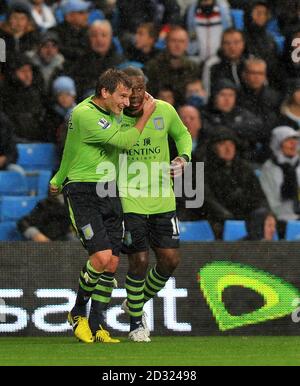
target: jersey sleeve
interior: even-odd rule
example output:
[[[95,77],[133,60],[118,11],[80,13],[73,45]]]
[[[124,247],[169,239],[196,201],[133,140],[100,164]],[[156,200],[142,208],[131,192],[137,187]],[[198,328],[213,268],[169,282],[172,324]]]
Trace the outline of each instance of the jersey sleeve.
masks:
[[[175,142],[178,153],[179,156],[184,155],[188,156],[189,160],[191,160],[192,146],[192,140],[191,136],[186,127],[181,120],[178,114],[173,106],[169,105],[170,123],[168,134],[172,137]]]
[[[81,119],[82,135],[82,141],[86,143],[93,144],[100,144],[102,145],[109,144],[119,149],[124,149],[128,150],[136,143],[140,135],[140,133],[137,128],[133,127],[125,132],[120,132],[120,125],[108,118],[99,119],[91,117]]]

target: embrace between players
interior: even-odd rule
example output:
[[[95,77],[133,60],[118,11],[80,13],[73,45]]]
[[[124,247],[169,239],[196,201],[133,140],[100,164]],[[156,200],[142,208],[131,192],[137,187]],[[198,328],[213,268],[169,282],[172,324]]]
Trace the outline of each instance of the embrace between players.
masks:
[[[117,269],[121,250],[128,255],[129,266],[125,285],[127,292],[127,298],[122,305],[122,310],[130,315],[130,328],[129,339],[136,342],[150,342],[150,335],[143,309],[145,303],[152,298],[163,288],[180,261],[178,221],[176,215],[176,206],[171,177],[180,174],[191,157],[192,143],[191,137],[174,108],[166,102],[156,100],[146,92],[146,83],[144,73],[139,69],[130,67],[122,71],[112,69],[108,70],[100,76],[97,82],[95,95],[86,99],[75,107],[71,116],[63,156],[59,170],[50,183],[51,194],[62,192],[67,203],[72,221],[79,237],[89,254],[89,259],[80,274],[78,290],[75,305],[68,315],[68,321],[73,327],[75,336],[81,341],[87,343],[99,342],[108,343],[119,343],[118,339],[112,338],[105,327],[105,312],[109,304],[115,281],[114,277]],[[153,162],[170,164],[168,134],[174,139],[179,155],[173,160],[166,178],[166,173],[158,174],[157,185],[154,190],[151,176],[154,172]],[[135,176],[127,172],[135,162],[143,166],[150,175],[132,189]],[[156,265],[148,271],[149,257],[149,245],[156,255]],[[101,166],[111,164],[116,166],[120,179],[110,167],[105,173]],[[86,318],[86,306],[91,298],[90,317]],[[121,167],[119,161],[121,155],[126,155],[126,163]],[[163,193],[162,185],[167,184],[170,188],[168,195]],[[100,192],[112,192],[105,195]]]

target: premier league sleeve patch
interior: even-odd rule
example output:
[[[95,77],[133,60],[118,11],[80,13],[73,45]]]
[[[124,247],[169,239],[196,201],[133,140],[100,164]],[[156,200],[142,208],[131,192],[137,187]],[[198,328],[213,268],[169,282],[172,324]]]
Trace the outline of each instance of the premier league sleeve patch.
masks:
[[[153,123],[154,121],[154,126],[156,130],[163,130],[165,126],[164,124],[164,120],[163,117],[156,117],[158,118],[154,118]]]
[[[98,121],[98,125],[102,127],[102,129],[108,129],[111,125],[112,124],[105,119],[106,118],[102,118]]]

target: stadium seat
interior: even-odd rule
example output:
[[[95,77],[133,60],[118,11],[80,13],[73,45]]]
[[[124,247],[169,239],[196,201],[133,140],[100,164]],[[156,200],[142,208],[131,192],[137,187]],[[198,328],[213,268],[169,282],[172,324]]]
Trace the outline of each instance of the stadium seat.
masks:
[[[213,241],[215,240],[215,236],[211,227],[208,221],[196,221],[192,222],[180,222],[180,239],[181,241],[190,242],[198,241],[207,242]]]
[[[228,242],[238,241],[242,239],[248,235],[248,234],[245,221],[237,220],[227,220],[224,225],[223,240],[224,241],[230,241]],[[276,232],[273,238],[273,241],[278,241],[279,239],[278,233]]]
[[[299,241],[300,239],[300,221],[289,221],[287,224],[285,239],[288,241]]]
[[[17,144],[17,147],[19,155],[18,164],[26,170],[53,170],[57,167],[58,161],[56,149],[55,145],[51,143],[36,143],[32,144]]]
[[[49,188],[49,184],[52,174],[52,172],[47,170],[40,170],[42,171],[28,172],[26,176],[27,181],[29,194],[32,195],[38,196],[42,198],[46,198],[48,195]]]
[[[16,221],[22,217],[28,214],[36,205],[41,198],[40,197],[12,196],[3,196],[0,201],[0,222],[11,221]]]
[[[23,239],[22,235],[18,232],[17,227],[15,222],[2,222],[4,223],[0,223],[0,241],[14,241],[23,240]]]
[[[226,241],[237,241],[247,236],[247,232],[246,225],[245,221],[230,220],[226,220],[224,225],[223,240]]]
[[[28,192],[28,185],[25,176],[19,173],[11,171],[0,171],[0,195],[26,195]]]
[[[233,23],[236,29],[243,30],[244,30],[244,11],[239,9],[231,9],[231,16],[233,20]]]

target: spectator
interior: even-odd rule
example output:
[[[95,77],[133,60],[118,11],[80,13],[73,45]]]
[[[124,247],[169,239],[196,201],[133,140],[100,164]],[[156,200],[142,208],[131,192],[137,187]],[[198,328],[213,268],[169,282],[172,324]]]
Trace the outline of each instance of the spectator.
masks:
[[[297,131],[300,131],[300,79],[295,79],[290,81],[288,91],[288,95],[281,108],[281,115],[279,119],[279,126],[288,126],[293,128]]]
[[[242,74],[246,57],[246,46],[244,33],[234,28],[229,28],[223,34],[221,48],[217,55],[210,58],[205,62],[203,70],[203,76],[202,78],[204,87],[210,95],[212,89],[219,80],[224,78],[229,79],[239,87],[242,82]]]
[[[11,59],[9,63],[8,74],[3,83],[0,93],[0,102],[1,110],[5,112],[15,127],[16,138],[17,142],[45,141],[45,135],[43,117],[44,119],[43,92],[42,88],[43,82],[41,76],[27,57],[21,55]]]
[[[181,119],[191,134],[193,143],[192,160],[192,180],[187,183],[191,183],[194,190],[196,189],[196,163],[204,161],[204,156],[207,144],[207,136],[203,128],[200,111],[195,106],[184,105],[179,108],[178,112]],[[188,208],[185,203],[190,199],[185,196],[185,190],[184,188],[182,197],[176,197],[177,207],[177,215],[180,221],[194,221],[203,219],[204,213],[202,208]],[[178,154],[173,140],[169,140],[170,148],[170,156]]]
[[[126,55],[129,60],[139,62],[145,65],[149,60],[153,58],[161,51],[154,47],[158,37],[157,29],[153,23],[142,23],[137,29],[134,40],[134,44],[129,46]]]
[[[277,222],[276,218],[273,213],[267,209],[263,208],[255,212],[255,216],[251,217],[248,222],[248,229],[251,233],[246,236],[243,240],[252,241],[274,241],[277,235]]]
[[[224,78],[217,83],[213,91],[209,104],[203,111],[203,116],[204,126],[208,132],[208,134],[212,134],[221,126],[226,127],[234,132],[239,139],[242,158],[252,162],[258,162],[263,155],[257,153],[259,148],[258,143],[264,143],[269,140],[269,131],[265,132],[262,120],[246,109],[237,105],[237,94],[238,90],[234,83]]]
[[[279,113],[279,108],[281,101],[281,96],[278,92],[267,85],[267,66],[264,60],[255,58],[251,58],[246,61],[245,68],[243,75],[243,86],[240,93],[239,104],[240,106],[245,108],[262,120],[264,127],[264,131],[265,143],[263,148],[261,149],[260,154],[266,154],[260,162],[265,161],[265,157],[269,157],[268,149],[268,145],[271,131],[277,124]]]
[[[30,214],[22,218],[18,222],[18,228],[22,235],[28,240],[36,242],[40,242],[61,241],[70,240],[74,241],[75,239],[71,229],[71,225],[67,207],[64,204],[62,195],[55,197],[50,197],[39,202]]]
[[[190,6],[187,11],[186,20],[186,26],[189,32],[191,38],[196,37],[191,42],[189,51],[189,55],[197,55],[199,59],[199,62],[203,62],[212,56],[216,55],[220,45],[223,31],[230,27],[231,27],[231,21],[230,10],[227,3],[221,2],[217,0],[195,0]]]
[[[282,33],[284,36],[288,36],[293,28],[297,25],[299,24],[300,12],[300,4],[299,0],[285,0],[283,1],[278,1],[277,12],[279,25]]]
[[[45,88],[48,90],[52,79],[54,78],[56,74],[63,72],[65,60],[59,49],[59,42],[58,35],[54,32],[46,32],[41,38],[38,49],[34,51],[29,52],[28,55],[34,65],[39,68],[40,72],[43,77]]]
[[[173,89],[172,86],[166,86],[164,87],[163,87],[158,91],[157,98],[158,99],[162,100],[170,104],[174,107],[176,108],[176,103],[175,94]]]
[[[267,64],[268,78],[272,86],[280,88],[282,80],[280,76],[279,65],[279,57],[276,44],[271,34],[268,33],[266,27],[271,15],[271,11],[268,3],[264,0],[257,0],[250,4],[245,14],[245,32],[247,48],[249,53],[254,56],[265,60]]]
[[[272,157],[263,165],[260,177],[260,181],[263,191],[264,191],[271,209],[280,223],[280,233],[283,237],[286,222],[300,219],[299,189],[300,187],[300,161],[298,152],[299,144],[299,133],[287,126],[281,126],[273,130],[271,143]]]
[[[79,98],[77,99],[81,100],[85,97],[93,94],[95,89],[97,79],[101,73],[112,67],[115,67],[121,63],[124,59],[121,55],[117,53],[112,41],[112,29],[110,23],[107,21],[95,21],[89,28],[88,32],[89,42],[87,52],[81,57],[80,61],[75,62],[73,67],[70,72],[71,77],[75,80]]]
[[[255,214],[257,210],[266,207],[266,201],[258,180],[251,167],[248,163],[240,158],[237,151],[238,139],[230,130],[219,128],[209,140],[206,157],[205,168],[205,209],[209,220],[213,228],[218,239],[222,239],[224,221],[229,219],[246,220],[248,228],[248,233],[251,234],[249,227],[249,221]]]
[[[203,160],[204,153],[206,148],[207,136],[206,132],[203,130],[201,116],[200,112],[195,106],[184,105],[179,108],[178,112],[181,119],[185,125],[188,129],[189,133],[191,134],[193,147],[192,158],[193,160],[198,161]]]
[[[9,119],[3,112],[0,112],[0,170],[4,170],[8,169],[12,170],[15,169],[11,166],[15,164],[17,160],[17,150],[15,141],[14,136],[14,130],[12,122]]]
[[[148,87],[150,92],[154,95],[157,95],[159,89],[165,86],[172,85],[176,98],[176,103],[180,104],[184,99],[183,91],[184,91],[187,80],[191,77],[198,77],[200,72],[198,66],[194,63],[186,56],[189,41],[187,31],[179,26],[173,26],[170,31],[167,38],[167,48],[153,60],[149,61],[146,67],[146,73],[149,79]]]
[[[56,20],[54,15],[50,7],[46,4],[45,5],[45,0],[31,0],[32,6],[31,14],[33,19],[38,27],[42,30],[46,30],[55,26],[56,24]]]
[[[119,18],[118,29],[118,36],[125,38],[126,40],[134,35],[136,31],[138,26],[143,23],[149,22],[153,22],[155,20],[156,8],[154,1],[144,0],[117,0],[117,6]]]
[[[59,76],[53,83],[53,90],[52,94],[54,98],[53,104],[50,104],[47,110],[45,120],[45,124],[44,128],[47,133],[47,139],[51,142],[56,143],[58,147],[59,154],[62,155],[66,134],[67,127],[67,123],[70,117],[72,111],[76,104],[76,90],[74,81],[70,78],[65,76]]]
[[[39,39],[39,34],[37,30],[31,17],[31,13],[30,6],[26,3],[18,1],[14,3],[10,6],[9,11],[7,17],[7,21],[3,23],[0,27],[0,38],[4,39],[6,43],[6,47],[8,56],[13,58],[13,56],[19,54],[23,54],[27,51],[33,50],[37,46]]]
[[[63,4],[64,18],[64,22],[51,29],[57,33],[60,41],[64,44],[61,47],[61,52],[65,58],[65,59],[70,65],[79,59],[82,55],[86,53],[87,39],[88,12],[90,5],[90,3],[80,0],[68,0]]]
[[[202,108],[207,102],[207,93],[204,88],[202,82],[200,78],[195,78],[187,81],[185,89],[185,101],[187,105],[191,105],[197,108],[198,109]]]

